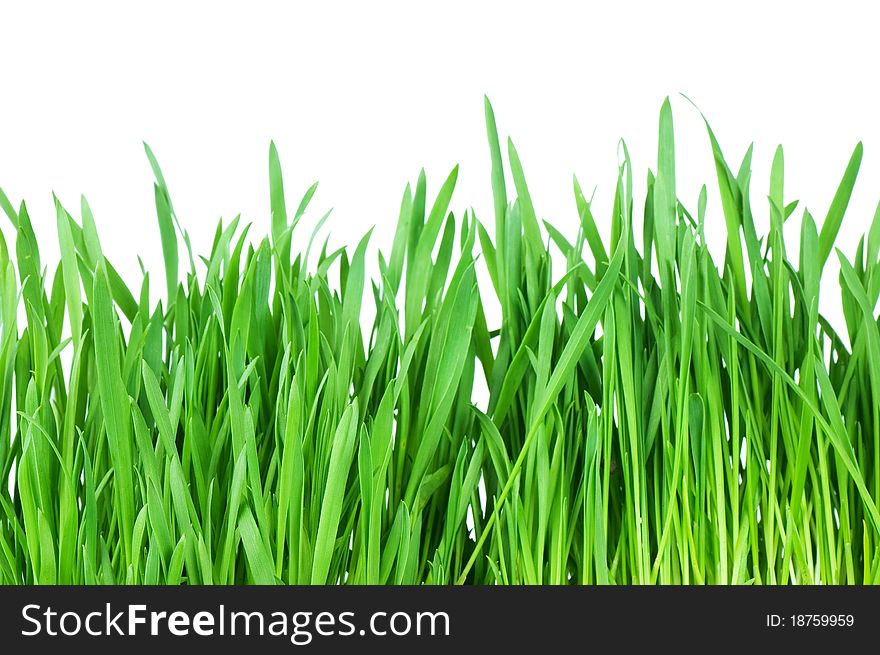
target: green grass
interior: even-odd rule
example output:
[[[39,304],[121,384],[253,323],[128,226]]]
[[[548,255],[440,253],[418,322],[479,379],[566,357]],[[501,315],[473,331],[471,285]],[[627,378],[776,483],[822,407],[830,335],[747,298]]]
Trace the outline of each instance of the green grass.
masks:
[[[590,202],[573,181],[580,229],[568,236],[538,219],[513,142],[503,157],[489,101],[486,105],[494,217],[449,212],[458,169],[429,197],[424,173],[404,191],[396,233],[371,280],[366,235],[354,250],[328,250],[297,228],[316,187],[289,211],[276,148],[269,148],[270,238],[259,241],[236,221],[219,225],[209,255],[197,258],[178,220],[161,171],[149,147],[165,276],[128,289],[105,254],[85,199],[76,218],[56,201],[60,265],[46,269],[24,202],[17,209],[0,193],[10,239],[0,243],[0,583],[310,584],[876,583],[880,580],[880,337],[875,309],[880,292],[880,211],[850,259],[833,249],[863,155],[857,145],[830,208],[819,221],[785,195],[783,150],[774,156],[768,197],[755,212],[769,212],[769,233],[758,237],[750,195],[751,148],[737,169],[731,169],[709,129],[721,206],[707,216],[706,188],[690,211],[677,199],[672,115],[668,101],[661,109],[657,168],[647,176],[647,198],[636,202],[628,153],[619,167],[609,243],[601,240]],[[831,257],[840,260],[839,303],[847,334],[839,334],[819,312],[820,281]],[[724,261],[712,260],[704,233],[726,229]],[[800,222],[800,242],[794,247],[783,238],[785,221]],[[150,284],[162,288],[163,303],[151,304]],[[488,386],[488,402],[475,402],[482,379]]]

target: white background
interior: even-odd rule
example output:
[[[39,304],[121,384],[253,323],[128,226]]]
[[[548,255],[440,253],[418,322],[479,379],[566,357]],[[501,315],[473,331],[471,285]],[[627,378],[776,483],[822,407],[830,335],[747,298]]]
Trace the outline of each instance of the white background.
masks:
[[[866,157],[839,243],[848,254],[869,225],[880,195],[880,117],[878,21],[867,2],[665,2],[535,3],[493,2],[380,3],[172,2],[154,0],[146,3],[28,2],[0,8],[0,185],[15,204],[26,198],[46,262],[58,263],[52,190],[77,218],[80,192],[87,196],[95,214],[104,249],[132,287],[140,284],[138,253],[153,272],[154,296],[163,294],[160,242],[155,220],[151,173],[140,142],[150,143],[164,170],[175,207],[199,253],[207,253],[218,220],[240,213],[260,238],[269,232],[267,153],[270,138],[280,150],[290,206],[314,180],[321,180],[309,219],[335,208],[328,226],[335,243],[354,243],[369,226],[377,227],[372,243],[388,250],[404,185],[426,167],[431,195],[454,164],[462,164],[453,206],[457,214],[470,205],[491,225],[491,194],[482,102],[484,92],[493,99],[501,134],[514,136],[539,214],[573,236],[578,224],[570,184],[575,172],[587,191],[597,185],[595,212],[607,233],[620,136],[625,138],[633,157],[638,191],[656,158],[657,113],[665,95],[673,96],[680,200],[693,209],[701,183],[708,184],[710,239],[723,243],[723,224],[708,141],[697,112],[677,94],[687,93],[709,117],[732,168],[754,140],[753,205],[760,225],[765,225],[769,165],[777,143],[785,145],[788,200],[800,198],[821,223],[855,142],[864,140]],[[10,242],[9,222],[0,216],[0,225]],[[791,222],[796,236],[801,210]]]

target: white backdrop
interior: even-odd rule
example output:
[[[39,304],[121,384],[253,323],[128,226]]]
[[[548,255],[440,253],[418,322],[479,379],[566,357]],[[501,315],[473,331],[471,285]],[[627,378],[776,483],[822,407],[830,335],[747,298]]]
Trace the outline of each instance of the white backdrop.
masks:
[[[321,180],[310,218],[335,207],[329,226],[336,243],[353,243],[370,225],[377,225],[373,246],[389,247],[403,186],[425,166],[431,194],[456,162],[462,165],[453,205],[457,213],[470,205],[491,224],[491,196],[482,104],[484,92],[492,98],[502,135],[511,134],[518,147],[538,212],[571,235],[577,229],[570,175],[576,173],[586,190],[598,186],[595,212],[607,232],[620,136],[625,138],[633,156],[638,191],[655,159],[658,110],[665,95],[673,96],[680,197],[693,208],[701,183],[709,185],[710,238],[723,242],[723,224],[708,141],[697,112],[676,94],[689,95],[708,116],[733,167],[754,139],[753,202],[759,223],[765,225],[769,166],[776,144],[785,145],[788,199],[800,198],[821,222],[855,142],[864,140],[866,156],[839,242],[849,254],[868,227],[880,195],[880,114],[878,22],[865,2],[665,2],[537,3],[489,2],[385,3],[177,2],[153,0],[137,10],[108,2],[29,2],[0,8],[0,185],[15,203],[26,198],[47,262],[58,262],[51,191],[78,217],[78,196],[84,192],[93,208],[104,247],[130,285],[139,285],[138,253],[154,273],[154,294],[162,293],[160,239],[154,216],[152,177],[140,141],[148,141],[162,164],[176,209],[199,253],[208,251],[218,218],[241,214],[260,238],[269,231],[267,156],[269,139],[277,141],[291,205],[313,180]]]

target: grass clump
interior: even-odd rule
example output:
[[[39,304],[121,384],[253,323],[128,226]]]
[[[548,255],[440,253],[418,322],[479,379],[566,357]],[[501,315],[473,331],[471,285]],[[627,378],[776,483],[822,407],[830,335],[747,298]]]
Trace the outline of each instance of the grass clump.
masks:
[[[507,144],[510,190],[490,104],[486,103],[494,213],[487,227],[469,210],[458,218],[449,210],[457,168],[429,200],[424,173],[404,192],[394,241],[372,280],[367,272],[368,233],[353,251],[320,249],[295,230],[316,189],[310,188],[292,213],[287,207],[278,155],[270,148],[271,237],[250,246],[239,220],[218,226],[209,256],[195,259],[154,155],[146,148],[155,176],[155,201],[165,263],[166,301],[151,305],[149,274],[135,290],[127,288],[104,252],[85,199],[76,219],[56,200],[61,262],[49,276],[24,202],[16,209],[1,192],[0,203],[12,226],[15,248],[0,240],[0,583],[292,584],[873,583],[880,581],[880,338],[875,308],[880,290],[880,210],[851,260],[833,250],[863,153],[858,145],[821,225],[803,210],[797,258],[790,258],[782,230],[798,206],[784,195],[783,150],[772,160],[768,234],[758,238],[749,197],[751,148],[734,173],[709,130],[722,206],[728,241],[722,262],[712,260],[707,240],[706,189],[691,212],[677,199],[672,115],[667,101],[661,109],[657,168],[648,174],[643,213],[636,205],[627,150],[618,173],[609,242],[601,240],[590,202],[573,182],[580,227],[570,238],[537,217],[515,146]],[[831,256],[840,260],[839,296],[847,332],[840,335],[818,311],[820,280]],[[479,379],[487,381],[488,403],[474,403]],[[492,282],[478,286],[478,271]]]

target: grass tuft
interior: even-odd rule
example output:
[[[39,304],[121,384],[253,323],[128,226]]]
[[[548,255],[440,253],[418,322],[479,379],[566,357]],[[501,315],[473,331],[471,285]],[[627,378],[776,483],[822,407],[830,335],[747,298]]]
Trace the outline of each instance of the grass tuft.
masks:
[[[137,289],[128,288],[107,258],[85,199],[77,220],[55,199],[60,262],[49,276],[24,202],[17,208],[0,192],[10,240],[0,238],[0,584],[572,584],[872,584],[880,582],[880,329],[876,309],[880,288],[880,208],[852,258],[838,251],[843,335],[818,310],[820,283],[849,203],[863,153],[858,143],[821,225],[804,209],[795,260],[782,230],[799,205],[784,193],[784,151],[774,154],[768,197],[769,233],[757,235],[750,195],[751,148],[739,166],[731,169],[707,123],[721,203],[719,217],[708,218],[705,186],[692,212],[676,196],[673,116],[668,100],[660,111],[658,159],[638,221],[627,147],[616,179],[610,242],[601,240],[590,202],[573,180],[579,230],[568,236],[538,217],[516,147],[508,140],[506,167],[489,100],[485,105],[495,215],[484,225],[470,209],[457,217],[450,207],[459,169],[454,168],[432,199],[424,173],[404,191],[395,239],[370,280],[367,233],[353,251],[322,248],[313,265],[314,241],[295,231],[317,188],[312,185],[297,205],[287,205],[278,151],[269,148],[270,237],[251,244],[238,219],[218,226],[211,252],[195,259],[156,158],[148,146],[164,265],[165,300],[151,305],[148,275]],[[728,234],[723,262],[713,261],[704,234],[722,221]],[[480,379],[488,381],[488,399],[478,402]]]

